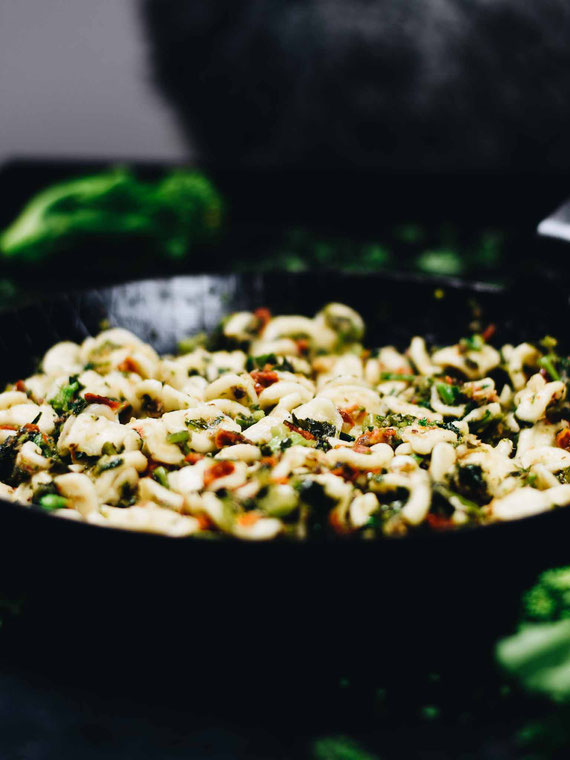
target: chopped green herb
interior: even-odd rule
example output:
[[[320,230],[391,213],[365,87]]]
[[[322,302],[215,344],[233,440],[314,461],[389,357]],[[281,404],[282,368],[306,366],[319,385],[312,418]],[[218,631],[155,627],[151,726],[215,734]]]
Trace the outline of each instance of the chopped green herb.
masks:
[[[55,411],[59,414],[65,414],[71,412],[73,404],[77,399],[77,395],[83,386],[79,382],[76,378],[70,378],[69,384],[61,387],[55,397],[49,401],[50,404]]]
[[[418,376],[411,374],[391,372],[380,372],[380,380],[391,381],[389,380],[398,381],[406,381],[411,382]]]
[[[218,424],[223,420],[223,416],[219,416],[212,420],[207,420],[199,418],[195,419],[186,419],[186,425],[191,428],[197,430],[207,430],[214,427]]]
[[[292,417],[293,424],[301,429],[311,433],[315,438],[320,439],[327,437],[334,437],[336,434],[336,430],[335,426],[327,422],[314,420],[309,418],[298,419],[293,412]]]
[[[99,474],[106,471],[114,469],[119,467],[123,464],[124,460],[121,458],[117,458],[106,462],[98,463],[96,466],[96,472]]]
[[[246,363],[246,370],[250,372],[256,369],[263,369],[267,365],[271,365],[273,370],[278,370],[283,371],[294,372],[294,368],[290,362],[285,357],[279,356],[273,353],[270,353],[254,357],[255,356],[248,356]]]
[[[448,405],[456,405],[460,403],[463,398],[463,394],[458,386],[445,383],[436,383],[436,387],[441,400]]]

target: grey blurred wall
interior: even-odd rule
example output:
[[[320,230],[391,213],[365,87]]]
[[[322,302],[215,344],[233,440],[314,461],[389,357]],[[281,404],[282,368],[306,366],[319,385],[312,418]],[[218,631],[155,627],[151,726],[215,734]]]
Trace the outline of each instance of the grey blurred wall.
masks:
[[[189,155],[171,114],[151,85],[145,46],[137,14],[137,0],[0,0],[0,162],[15,156],[65,156],[179,159]]]

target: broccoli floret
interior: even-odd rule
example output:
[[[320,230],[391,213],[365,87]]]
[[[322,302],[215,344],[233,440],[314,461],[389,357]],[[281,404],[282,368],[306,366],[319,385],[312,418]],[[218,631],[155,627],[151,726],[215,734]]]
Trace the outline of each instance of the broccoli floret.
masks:
[[[519,629],[516,633],[499,641],[496,650],[497,659],[500,665],[526,689],[543,693],[557,700],[570,698],[570,566],[544,571],[534,586],[522,596],[522,614]]]
[[[570,566],[544,571],[539,578],[538,583],[523,595],[523,616],[525,620],[540,622],[550,622],[570,617]]]
[[[222,218],[222,203],[219,194],[210,182],[200,173],[181,170],[171,172],[158,182],[142,182],[126,169],[117,168],[95,175],[71,180],[48,187],[33,198],[25,207],[17,218],[0,236],[0,252],[4,258],[17,262],[39,262],[55,251],[70,247],[79,240],[99,236],[111,237],[139,236],[153,243],[171,258],[176,259],[183,257],[195,243],[207,241],[220,229]]]

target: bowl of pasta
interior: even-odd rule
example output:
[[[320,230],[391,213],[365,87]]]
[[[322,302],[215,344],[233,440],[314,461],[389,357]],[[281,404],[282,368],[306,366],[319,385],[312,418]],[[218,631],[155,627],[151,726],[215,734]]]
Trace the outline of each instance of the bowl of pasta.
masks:
[[[568,312],[567,295],[459,283],[402,276],[323,274],[246,276],[200,275],[134,282],[104,289],[67,294],[0,316],[5,391],[0,394],[0,515],[3,568],[22,579],[42,616],[57,608],[54,641],[63,624],[77,627],[83,647],[112,626],[115,631],[145,628],[145,637],[178,636],[213,647],[231,639],[233,652],[258,630],[257,652],[315,654],[315,636],[327,657],[369,659],[372,640],[398,641],[398,652],[407,659],[426,649],[451,652],[474,638],[483,643],[486,619],[507,620],[512,611],[508,589],[526,582],[538,562],[561,557],[570,520],[570,366],[561,332]],[[188,624],[189,604],[197,617]]]

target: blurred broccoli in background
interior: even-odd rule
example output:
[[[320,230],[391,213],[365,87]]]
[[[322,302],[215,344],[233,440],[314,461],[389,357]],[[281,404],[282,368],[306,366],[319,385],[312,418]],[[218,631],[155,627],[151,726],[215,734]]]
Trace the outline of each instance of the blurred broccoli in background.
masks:
[[[162,179],[154,182],[140,180],[127,168],[114,168],[94,175],[70,180],[48,187],[31,200],[12,224],[0,234],[0,252],[5,261],[18,262],[40,262],[57,250],[68,249],[86,238],[141,237],[172,259],[182,259],[196,244],[214,239],[221,226],[223,209],[221,197],[210,181],[201,172],[179,169],[168,172]]]
[[[285,230],[275,249],[268,255],[237,263],[240,269],[250,271],[254,268],[258,271],[304,271],[321,268],[338,269],[355,272],[364,272],[378,270],[403,270],[440,276],[472,276],[496,279],[505,261],[506,248],[505,231],[491,228],[486,229],[468,230],[453,224],[420,225],[421,224],[389,224],[375,236],[374,240],[365,240],[332,234],[319,233],[305,228],[296,228]]]
[[[499,641],[497,648],[498,663],[527,690],[543,694],[558,701],[570,699],[570,566],[544,571],[534,586],[523,595],[521,617],[519,628],[515,634]]]

